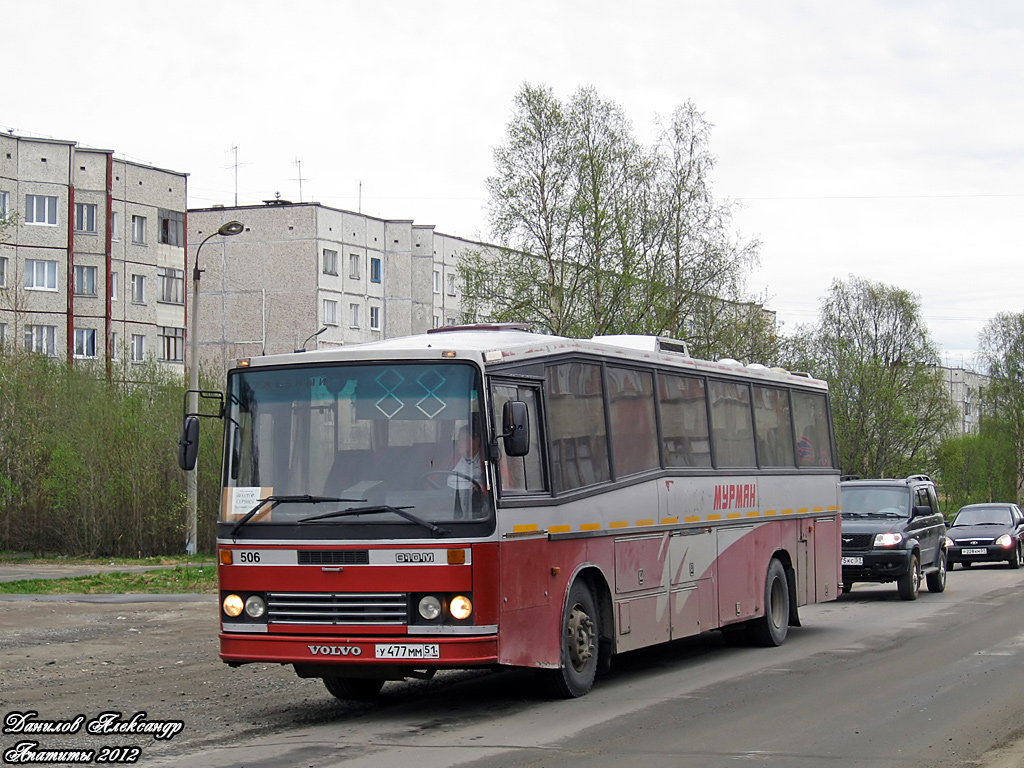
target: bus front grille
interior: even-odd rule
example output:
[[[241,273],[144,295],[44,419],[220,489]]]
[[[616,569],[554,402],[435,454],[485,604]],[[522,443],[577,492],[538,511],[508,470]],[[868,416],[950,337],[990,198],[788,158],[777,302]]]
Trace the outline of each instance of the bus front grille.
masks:
[[[369,564],[368,550],[303,550],[299,549],[297,558],[298,564],[333,565],[348,565]]]
[[[268,618],[269,624],[310,624],[333,625],[369,624],[378,625],[406,625],[408,621],[408,593],[267,593]]]

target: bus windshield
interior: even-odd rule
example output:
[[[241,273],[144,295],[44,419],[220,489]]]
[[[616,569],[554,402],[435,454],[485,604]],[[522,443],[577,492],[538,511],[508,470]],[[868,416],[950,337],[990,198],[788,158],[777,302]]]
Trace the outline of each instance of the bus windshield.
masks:
[[[416,522],[437,523],[450,530],[452,522],[486,520],[494,516],[481,447],[484,439],[480,375],[474,366],[463,363],[411,363],[391,362],[235,370],[229,379],[222,523],[239,523],[263,498],[274,498],[244,523],[245,527],[280,523],[308,526],[358,526]]]

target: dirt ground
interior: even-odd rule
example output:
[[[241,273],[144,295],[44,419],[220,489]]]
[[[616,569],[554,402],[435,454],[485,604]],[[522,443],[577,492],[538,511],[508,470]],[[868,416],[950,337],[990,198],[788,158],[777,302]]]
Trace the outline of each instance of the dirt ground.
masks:
[[[142,751],[136,764],[144,765],[161,756],[179,756],[206,745],[237,741],[251,733],[266,734],[273,731],[351,717],[377,705],[339,702],[329,695],[319,680],[300,680],[289,667],[277,665],[248,665],[232,670],[218,658],[216,601],[212,596],[196,602],[101,603],[41,600],[0,600],[0,712],[5,729],[0,738],[0,761],[21,742],[38,741],[38,750],[69,749],[99,749],[103,746],[137,746]],[[87,724],[107,712],[122,713],[111,722],[131,721],[138,712],[146,713],[135,721],[182,721],[182,731],[169,739],[156,739],[151,733],[90,735]],[[16,732],[18,721],[58,720],[73,721],[79,714],[85,717],[77,732],[59,735]]]

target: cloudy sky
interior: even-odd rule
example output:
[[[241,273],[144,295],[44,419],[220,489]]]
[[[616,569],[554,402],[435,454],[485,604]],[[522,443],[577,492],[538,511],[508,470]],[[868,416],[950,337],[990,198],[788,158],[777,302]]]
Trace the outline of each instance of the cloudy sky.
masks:
[[[1022,311],[1021,229],[1024,225],[1024,7],[1018,0],[683,0],[416,1],[174,2],[36,0],[3,5],[5,84],[0,101],[0,130],[69,140],[189,175],[189,206],[250,204],[279,195],[390,218],[410,219],[462,237],[489,239],[484,183],[522,83],[547,84],[563,99],[585,84],[625,108],[641,141],[653,138],[653,122],[690,98],[714,126],[710,144],[718,160],[713,179],[715,196],[741,201],[736,230],[762,240],[761,265],[747,286],[777,312],[785,330],[812,320],[832,280],[856,275],[910,290],[920,297],[928,326],[948,365],[972,365],[979,330],[997,311]]]

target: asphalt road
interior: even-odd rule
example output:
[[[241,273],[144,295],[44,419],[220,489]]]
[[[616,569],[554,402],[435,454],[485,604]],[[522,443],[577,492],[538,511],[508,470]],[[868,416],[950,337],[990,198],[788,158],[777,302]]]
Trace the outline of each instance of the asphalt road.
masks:
[[[779,768],[901,768],[908,766],[1020,768],[1024,753],[1015,739],[1024,733],[1024,605],[1024,572],[993,566],[951,572],[945,595],[922,593],[918,602],[900,602],[893,586],[860,585],[836,602],[803,608],[804,627],[793,629],[781,649],[727,648],[716,633],[621,656],[588,696],[574,701],[549,701],[538,695],[530,672],[445,673],[430,683],[389,683],[376,705],[348,705],[332,700],[316,681],[298,681],[285,668],[250,666],[235,670],[202,661],[212,650],[209,637],[201,637],[197,660],[185,656],[180,679],[173,681],[181,706],[134,686],[122,693],[143,667],[129,644],[122,645],[124,655],[96,677],[65,677],[66,686],[100,685],[105,677],[117,682],[102,700],[127,713],[147,708],[158,714],[180,711],[186,730],[169,744],[145,746],[139,765],[267,768],[341,766],[348,768],[447,768],[451,766],[556,768],[622,766],[633,762],[654,768],[744,766]],[[191,639],[174,630],[181,610],[190,634],[201,631],[210,605],[163,606],[150,624],[125,614],[141,631],[138,653],[177,659]],[[14,642],[3,659],[0,695],[6,709],[52,690],[54,709],[66,710],[61,690],[42,676],[5,691],[3,677],[30,649]],[[125,609],[96,605],[75,609],[103,639],[102,612]],[[69,666],[77,645],[45,650]],[[31,606],[9,603],[26,619]],[[247,699],[261,696],[258,710],[247,709]],[[156,674],[146,685],[158,691],[162,678]],[[83,706],[90,713],[100,708],[99,699]],[[54,646],[66,632],[50,631]],[[3,736],[5,750],[15,737]],[[218,728],[202,732],[215,719]]]

